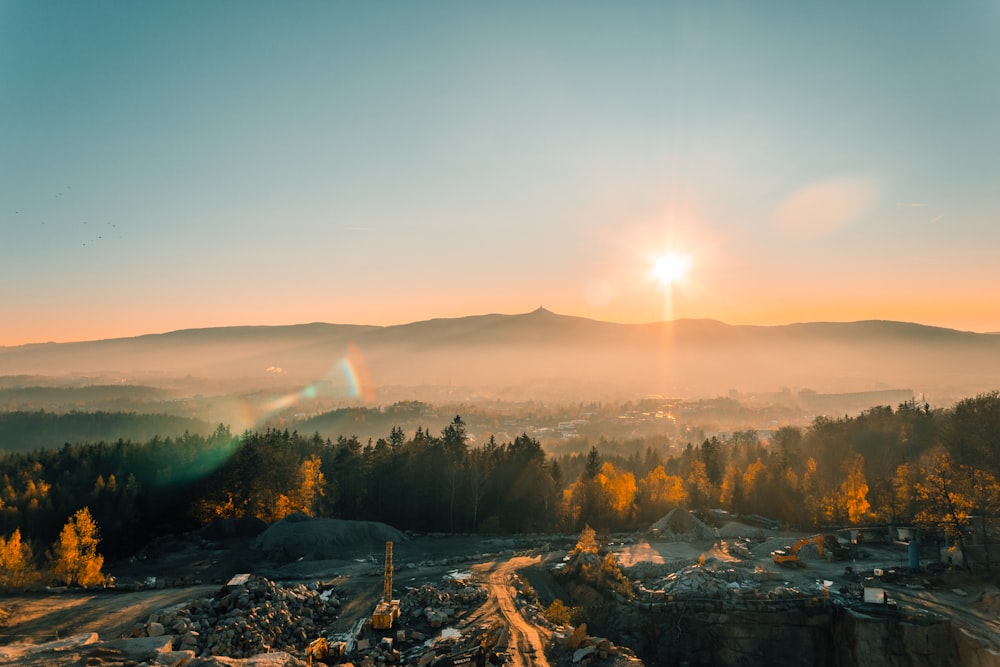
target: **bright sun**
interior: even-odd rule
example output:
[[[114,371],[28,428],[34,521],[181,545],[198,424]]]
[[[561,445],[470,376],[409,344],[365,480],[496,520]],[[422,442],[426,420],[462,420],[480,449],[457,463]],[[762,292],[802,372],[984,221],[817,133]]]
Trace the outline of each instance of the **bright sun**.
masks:
[[[661,285],[665,287],[669,287],[687,276],[691,268],[691,258],[687,254],[676,252],[670,252],[655,258],[653,263],[652,274]]]

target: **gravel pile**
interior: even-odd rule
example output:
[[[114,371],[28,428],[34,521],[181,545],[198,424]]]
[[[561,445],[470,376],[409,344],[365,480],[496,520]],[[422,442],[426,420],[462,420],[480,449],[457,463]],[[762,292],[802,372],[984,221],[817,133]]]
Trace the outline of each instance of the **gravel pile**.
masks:
[[[310,641],[320,636],[337,617],[341,604],[334,591],[319,584],[284,587],[263,578],[251,577],[243,585],[231,587],[213,597],[196,600],[182,606],[162,610],[150,616],[144,625],[132,634],[154,636],[173,635],[176,650],[191,651],[200,656],[226,656],[234,658],[244,658],[276,650],[302,655]]]
[[[769,589],[768,583],[775,575],[762,568],[733,567],[719,563],[708,565],[690,565],[659,579],[644,581],[639,589],[641,596],[657,600],[693,598],[714,599],[750,595],[756,597],[762,595],[771,598],[784,596],[785,590],[778,592]],[[788,595],[801,595],[798,591],[789,588]]]
[[[333,559],[347,549],[355,549],[360,545],[371,545],[375,551],[381,552],[386,541],[400,542],[406,539],[402,532],[384,523],[368,521],[353,521],[325,518],[315,518],[294,512],[270,526],[257,537],[254,548],[279,559],[292,560],[302,558],[313,560]]]
[[[716,537],[715,531],[706,524],[685,509],[677,507],[652,525],[649,529],[663,539],[678,541],[690,541],[711,540]]]
[[[459,609],[468,609],[484,602],[487,596],[486,590],[480,586],[456,579],[446,579],[440,586],[426,585],[408,590],[400,602],[401,615],[414,619],[425,618],[432,628],[440,627],[454,617]]]

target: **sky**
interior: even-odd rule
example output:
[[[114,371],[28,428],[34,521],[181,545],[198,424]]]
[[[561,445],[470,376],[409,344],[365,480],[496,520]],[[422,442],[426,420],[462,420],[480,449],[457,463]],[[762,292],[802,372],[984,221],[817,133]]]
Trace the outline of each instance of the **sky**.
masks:
[[[0,345],[99,339],[204,327],[317,322],[390,325],[441,317],[527,312],[541,306],[558,313],[623,323],[707,317],[733,324],[773,325],[807,321],[899,320],[973,331],[1000,332],[1000,2],[601,2],[341,2],[0,0]],[[668,282],[655,278],[664,254],[676,259]]]

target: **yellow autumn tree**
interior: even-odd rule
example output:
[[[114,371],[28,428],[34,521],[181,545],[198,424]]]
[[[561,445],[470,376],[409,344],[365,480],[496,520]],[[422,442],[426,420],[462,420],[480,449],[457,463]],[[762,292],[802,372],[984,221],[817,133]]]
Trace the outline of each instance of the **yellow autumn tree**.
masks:
[[[15,529],[14,533],[7,540],[0,536],[0,586],[5,592],[13,590],[22,590],[29,587],[39,579],[40,575],[33,561],[33,556],[30,546],[21,540],[20,529]]]
[[[926,454],[920,468],[920,479],[915,486],[918,511],[915,519],[918,524],[933,526],[943,530],[962,554],[962,562],[970,566],[966,551],[967,531],[971,529],[978,533],[981,541],[985,541],[984,521],[972,522],[973,517],[983,517],[995,514],[1000,504],[1000,481],[991,473],[976,466],[957,465],[951,455],[941,447]],[[988,570],[991,566],[987,548],[985,564]]]
[[[620,521],[628,521],[631,517],[637,490],[637,486],[634,475],[630,472],[619,471],[611,462],[604,462],[601,467],[597,479],[603,495],[608,501],[614,517]]]
[[[51,568],[54,579],[68,586],[77,585],[85,588],[101,584],[104,578],[102,572],[104,558],[96,551],[99,540],[98,527],[88,508],[84,507],[77,511],[65,524],[51,552]]]
[[[685,487],[687,495],[694,508],[703,509],[713,506],[718,497],[715,493],[704,464],[700,459],[694,459],[691,464],[686,481]]]
[[[319,456],[314,454],[300,464],[296,477],[296,484],[287,493],[278,493],[272,497],[261,514],[261,518],[269,523],[278,521],[295,512],[299,512],[311,516],[316,516],[320,515],[321,501],[325,494],[325,477],[321,470],[321,460]]]
[[[320,512],[322,499],[325,494],[325,477],[321,469],[321,460],[318,455],[314,454],[301,464],[299,473],[301,478],[301,482],[297,496],[297,501],[300,511],[311,516],[318,516]]]
[[[561,495],[560,510],[560,514],[567,519],[569,523],[575,525],[581,519],[583,488],[584,485],[582,480],[577,480],[562,491]]]
[[[686,493],[684,489],[683,481],[678,475],[668,475],[662,465],[658,465],[647,473],[638,483],[638,497],[646,517],[659,517],[675,507],[683,506],[686,501]]]
[[[208,523],[215,519],[226,519],[237,518],[241,516],[242,508],[237,506],[232,493],[226,493],[226,500],[221,502],[205,497],[200,498],[196,503],[195,508],[195,515],[200,519],[202,523]]]
[[[860,453],[856,453],[852,458],[845,462],[845,477],[840,486],[840,504],[846,511],[849,522],[855,524],[862,522],[870,511],[871,507],[867,497],[869,489],[864,470],[865,462],[864,458]]]
[[[268,523],[273,523],[282,519],[292,513],[297,509],[293,500],[287,494],[279,493],[272,500],[267,512],[263,512],[261,518]]]
[[[588,525],[585,525],[579,536],[578,541],[573,549],[573,553],[597,554],[599,549],[596,531]]]
[[[760,493],[761,487],[765,485],[765,474],[766,468],[759,456],[754,462],[749,465],[743,475],[742,481],[746,500],[754,511],[759,511],[758,504],[758,497]]]
[[[719,502],[721,507],[735,510],[738,504],[742,503],[742,482],[743,476],[739,468],[734,463],[729,463],[725,469],[720,487],[720,495]]]

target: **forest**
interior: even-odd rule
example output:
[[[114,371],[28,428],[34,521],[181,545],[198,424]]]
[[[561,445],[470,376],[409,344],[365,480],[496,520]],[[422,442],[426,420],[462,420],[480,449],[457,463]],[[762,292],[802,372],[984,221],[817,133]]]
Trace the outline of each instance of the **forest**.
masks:
[[[40,409],[28,411],[22,410],[0,412],[0,445],[6,451],[30,451],[52,447],[52,443],[79,442],[97,442],[121,439],[142,441],[156,437],[176,437],[188,432],[210,433],[213,425],[194,418],[155,413],[147,414],[134,412],[88,411],[76,409],[60,413]]]
[[[817,417],[806,428],[782,427],[765,442],[754,429],[709,438],[669,451],[653,444],[626,452],[620,442],[601,440],[583,454],[548,455],[538,441],[524,434],[504,443],[493,439],[472,447],[462,417],[457,415],[439,434],[418,427],[411,436],[396,426],[384,437],[363,442],[354,436],[324,437],[274,429],[233,434],[222,424],[208,435],[155,436],[139,443],[123,439],[4,454],[0,466],[0,562],[16,536],[18,548],[41,565],[75,521],[92,521],[102,554],[114,559],[129,556],[154,536],[192,529],[218,518],[254,517],[271,523],[295,511],[314,516],[382,521],[404,530],[490,534],[578,530],[588,525],[606,532],[647,527],[674,507],[762,515],[793,529],[880,524],[920,524],[951,535],[961,547],[973,529],[985,534],[985,522],[975,517],[996,517],[1000,507],[1000,394],[993,392],[966,399],[944,410],[909,401],[894,408],[885,405],[840,418]]]

